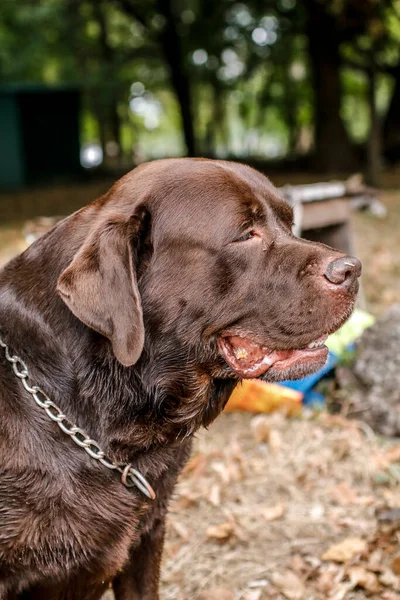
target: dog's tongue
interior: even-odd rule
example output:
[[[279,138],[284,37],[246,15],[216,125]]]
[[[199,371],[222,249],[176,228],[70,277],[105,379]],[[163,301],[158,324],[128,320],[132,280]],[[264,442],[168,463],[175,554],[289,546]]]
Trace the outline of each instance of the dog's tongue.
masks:
[[[270,350],[246,338],[235,336],[220,338],[219,343],[220,350],[223,354],[226,361],[237,374],[242,377],[258,377],[267,371],[275,362],[289,358],[293,354],[293,350]]]

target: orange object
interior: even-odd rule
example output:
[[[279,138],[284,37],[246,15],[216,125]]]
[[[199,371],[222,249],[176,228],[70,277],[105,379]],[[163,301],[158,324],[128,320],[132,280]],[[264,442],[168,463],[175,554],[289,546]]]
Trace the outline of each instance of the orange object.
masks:
[[[224,410],[231,412],[236,411],[246,411],[256,413],[269,413],[278,410],[285,410],[290,416],[297,415],[301,412],[301,406],[303,395],[301,392],[276,384],[266,383],[253,378],[249,380],[243,380],[234,390]]]

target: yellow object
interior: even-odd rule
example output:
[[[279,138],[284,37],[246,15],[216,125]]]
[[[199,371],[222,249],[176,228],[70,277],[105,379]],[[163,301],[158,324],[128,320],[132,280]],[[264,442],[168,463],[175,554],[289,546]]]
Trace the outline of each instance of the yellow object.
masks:
[[[276,384],[266,383],[256,379],[244,380],[234,390],[224,410],[231,412],[236,411],[246,411],[256,413],[269,413],[278,410],[283,410],[288,414],[292,416],[297,415],[301,412],[303,393]]]
[[[375,323],[375,318],[370,314],[360,309],[356,308],[346,323],[337,331],[334,334],[330,335],[326,343],[329,350],[338,356],[342,355],[350,344],[354,342],[359,338],[360,338],[364,331]]]

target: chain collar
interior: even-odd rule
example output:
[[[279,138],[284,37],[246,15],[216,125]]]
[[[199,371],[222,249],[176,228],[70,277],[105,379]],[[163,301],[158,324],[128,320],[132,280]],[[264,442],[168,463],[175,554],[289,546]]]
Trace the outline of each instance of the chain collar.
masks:
[[[9,348],[0,335],[0,347],[4,349],[5,357],[7,361],[11,364],[15,375],[20,379],[26,391],[30,393],[38,407],[44,410],[49,418],[57,424],[62,432],[69,436],[77,445],[85,450],[90,457],[98,461],[105,467],[111,470],[115,470],[121,473],[121,482],[127,488],[135,486],[145,495],[153,500],[157,497],[152,487],[141,473],[133,468],[131,464],[122,465],[116,464],[109,460],[97,442],[89,437],[85,431],[74,424],[63,414],[61,410],[47,395],[40,387],[28,384],[29,373],[28,369],[24,361],[20,357],[10,354]]]

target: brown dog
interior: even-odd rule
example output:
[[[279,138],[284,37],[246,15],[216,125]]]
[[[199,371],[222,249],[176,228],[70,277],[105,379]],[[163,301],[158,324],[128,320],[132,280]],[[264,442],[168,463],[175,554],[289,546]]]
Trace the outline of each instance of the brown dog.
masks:
[[[156,600],[167,505],[177,477],[190,452],[191,436],[201,426],[209,425],[220,412],[238,380],[253,376],[273,381],[304,376],[322,366],[328,353],[323,340],[346,320],[354,305],[361,263],[325,246],[298,239],[291,234],[292,211],[265,177],[246,166],[220,161],[175,158],[143,165],[121,179],[106,195],[60,223],[0,272],[0,465],[0,599],[95,600],[111,585],[118,600]],[[145,497],[153,492],[142,478],[142,490],[124,485],[133,483],[131,465],[145,477],[156,493],[155,501]],[[84,433],[71,430],[73,422],[83,429],[105,453],[106,460],[96,444],[87,441]],[[39,386],[60,409],[54,408],[34,386]]]

